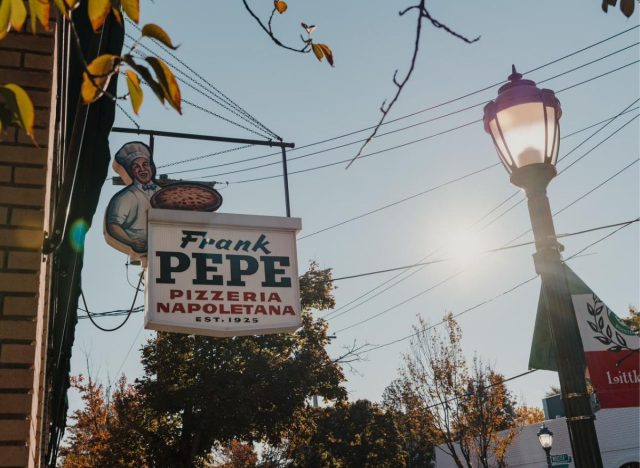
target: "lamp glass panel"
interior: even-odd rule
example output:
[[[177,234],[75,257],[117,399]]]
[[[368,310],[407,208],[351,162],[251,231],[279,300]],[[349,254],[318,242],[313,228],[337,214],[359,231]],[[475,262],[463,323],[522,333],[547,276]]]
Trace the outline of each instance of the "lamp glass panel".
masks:
[[[552,447],[552,435],[547,433],[543,433],[543,434],[538,435],[541,446],[546,449]]]
[[[539,102],[515,105],[497,113],[497,117],[504,136],[505,143],[513,156],[515,165],[519,167],[537,163],[543,163],[545,159],[545,122],[543,104]]]
[[[513,163],[505,146],[499,131],[496,120],[494,117],[489,123],[490,130],[496,144],[499,155],[510,172]]]
[[[555,129],[555,144],[553,150],[551,162],[551,164],[555,166],[557,159],[559,151],[559,143],[560,137],[559,124],[558,124],[554,122],[550,122],[549,125],[553,125]]]

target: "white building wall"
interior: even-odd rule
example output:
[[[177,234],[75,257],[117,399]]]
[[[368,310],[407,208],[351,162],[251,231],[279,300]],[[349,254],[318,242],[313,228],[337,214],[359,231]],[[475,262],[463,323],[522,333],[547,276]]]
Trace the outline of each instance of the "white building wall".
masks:
[[[595,424],[602,456],[604,468],[618,468],[625,463],[632,462],[640,462],[640,408],[616,408],[597,411]],[[507,466],[514,468],[538,468],[546,466],[545,454],[540,445],[536,434],[540,425],[531,425],[522,428],[507,452]],[[573,456],[570,445],[567,426],[565,417],[544,422],[554,434],[551,454],[555,455],[564,453]],[[436,450],[436,468],[456,468],[454,461],[450,456],[441,450]],[[574,467],[574,463],[570,463],[570,467]]]

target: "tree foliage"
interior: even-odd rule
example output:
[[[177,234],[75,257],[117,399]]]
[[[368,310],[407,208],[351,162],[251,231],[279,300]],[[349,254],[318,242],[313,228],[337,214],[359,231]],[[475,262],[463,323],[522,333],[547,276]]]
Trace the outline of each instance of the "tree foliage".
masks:
[[[114,463],[93,463],[117,459],[108,446],[117,439],[119,445],[126,446],[129,440],[145,442],[132,445],[135,462],[132,466],[158,466],[185,467],[208,465],[213,449],[234,446],[235,441],[249,442],[264,441],[278,446],[283,434],[307,407],[309,398],[317,394],[327,400],[339,402],[346,400],[346,391],[341,385],[344,378],[340,365],[329,357],[324,347],[329,343],[326,321],[314,320],[310,312],[312,308],[325,308],[331,305],[331,269],[321,270],[313,263],[300,282],[303,308],[302,326],[296,333],[214,339],[208,337],[161,333],[147,342],[142,351],[144,374],[132,387],[122,383],[122,390],[108,398],[100,385],[78,387],[86,405],[74,413],[68,445],[63,449],[64,461],[62,467],[110,466]],[[99,421],[97,426],[90,425],[88,421]]]
[[[405,466],[406,455],[403,449],[401,432],[395,423],[393,414],[379,406],[366,400],[359,400],[352,403],[339,401],[335,406],[307,409],[290,429],[287,435],[286,454],[288,459],[293,460],[293,466],[316,467],[396,467]]]
[[[640,312],[635,306],[629,306],[629,316],[621,319],[624,324],[635,333],[640,333]]]
[[[516,401],[505,386],[503,377],[476,356],[471,366],[467,364],[461,349],[462,330],[450,314],[445,317],[446,327],[444,333],[433,332],[421,318],[409,352],[404,358],[404,364],[399,377],[385,391],[384,399],[385,405],[400,414],[405,436],[405,445],[414,462],[413,466],[427,466],[432,460],[433,448],[438,446],[452,457],[458,467],[482,466],[486,468],[504,465],[506,451],[516,434],[518,428],[528,417],[525,410],[519,417],[516,407]]]
[[[60,454],[63,460],[62,466],[68,468],[80,468],[106,466],[135,467],[147,466],[144,458],[145,448],[144,437],[136,429],[137,424],[131,421],[141,412],[141,402],[138,397],[138,392],[132,385],[128,384],[124,376],[119,380],[113,392],[96,382],[93,378],[80,375],[71,379],[71,386],[80,393],[84,407],[75,411],[71,417],[73,423],[69,428],[67,444],[61,447]]]

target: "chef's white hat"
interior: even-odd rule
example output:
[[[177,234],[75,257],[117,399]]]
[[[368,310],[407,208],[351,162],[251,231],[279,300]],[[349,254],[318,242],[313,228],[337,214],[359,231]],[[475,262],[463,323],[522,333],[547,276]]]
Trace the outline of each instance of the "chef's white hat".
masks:
[[[122,146],[115,156],[116,162],[123,166],[128,171],[129,171],[134,160],[140,158],[144,158],[150,161],[151,157],[150,150],[148,146],[141,142],[129,142]]]

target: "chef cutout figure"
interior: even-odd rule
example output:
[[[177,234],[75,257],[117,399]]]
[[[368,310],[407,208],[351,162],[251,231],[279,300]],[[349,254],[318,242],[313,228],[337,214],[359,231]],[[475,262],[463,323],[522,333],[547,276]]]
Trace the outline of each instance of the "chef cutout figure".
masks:
[[[114,168],[128,185],[114,196],[110,201],[106,211],[104,226],[104,232],[106,240],[111,246],[128,254],[135,260],[146,255],[147,250],[147,218],[151,197],[162,188],[155,182],[156,170],[150,148],[142,142],[128,142],[115,154]]]

